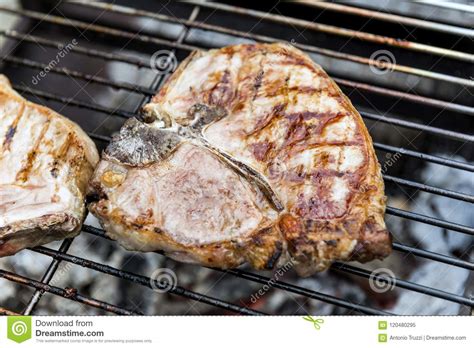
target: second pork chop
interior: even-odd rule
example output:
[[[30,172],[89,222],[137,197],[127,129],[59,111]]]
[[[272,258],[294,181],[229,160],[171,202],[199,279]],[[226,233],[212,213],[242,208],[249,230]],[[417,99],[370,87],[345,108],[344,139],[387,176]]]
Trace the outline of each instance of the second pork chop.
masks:
[[[47,108],[33,103],[26,100],[13,90],[7,78],[0,74],[0,256],[12,255],[22,249],[48,243],[52,241],[73,237],[79,233],[87,211],[85,205],[85,192],[87,183],[100,157],[94,143],[77,124]]]

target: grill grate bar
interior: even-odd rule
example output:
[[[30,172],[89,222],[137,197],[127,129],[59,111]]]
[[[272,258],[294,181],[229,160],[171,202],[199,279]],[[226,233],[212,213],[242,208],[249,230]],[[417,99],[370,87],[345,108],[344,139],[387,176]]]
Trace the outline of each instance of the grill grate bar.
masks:
[[[474,142],[474,136],[458,132],[446,130],[435,127],[425,125],[413,122],[386,116],[363,111],[359,111],[359,112],[363,118],[369,119],[393,125],[416,130],[433,134],[449,138],[460,141],[469,142]]]
[[[61,96],[54,94],[42,91],[19,85],[14,84],[13,88],[18,91],[38,97],[59,102],[70,106],[74,106],[88,109],[110,115],[115,115],[124,118],[140,117],[137,114],[123,110],[115,108],[104,107],[104,106],[75,99]]]
[[[200,49],[199,47],[144,35],[139,35],[126,31],[119,30],[103,26],[92,24],[76,20],[66,19],[62,17],[50,15],[46,15],[40,12],[25,10],[17,10],[4,6],[0,6],[0,11],[7,12],[13,14],[64,26],[75,27],[86,30],[133,40],[187,50],[195,50]],[[392,63],[382,62],[359,56],[302,44],[294,43],[294,46],[306,51],[320,54],[339,59],[348,60],[356,63],[368,65],[376,65],[377,67],[389,69],[400,72],[452,83],[468,87],[474,87],[474,81],[449,75]],[[234,35],[245,37],[264,42],[274,42],[279,40],[271,37],[241,32],[217,26],[199,23],[199,25],[214,28],[208,30],[213,30],[219,32],[234,32]],[[178,21],[189,25],[185,19]],[[205,3],[200,3],[201,7]]]
[[[261,20],[267,20],[276,23],[298,27],[308,30],[309,29],[335,35],[358,39],[364,41],[392,46],[399,48],[421,52],[464,61],[473,62],[474,58],[472,54],[434,46],[427,45],[400,39],[396,39],[379,35],[328,25],[291,17],[262,12],[257,10],[247,9],[231,5],[212,2],[213,3],[207,3],[194,0],[189,0],[185,2],[213,9],[252,17]],[[141,16],[146,16],[142,12]],[[111,7],[114,8],[113,4]]]
[[[474,116],[474,107],[454,103],[432,98],[421,96],[417,94],[412,94],[395,90],[363,83],[335,77],[332,78],[340,85],[341,85],[371,92],[386,96],[399,98],[417,103],[436,107],[445,110],[462,113],[470,116]]]
[[[368,84],[335,77],[332,77],[337,83],[344,86],[363,90],[387,96],[400,98],[414,102],[468,115],[474,116],[474,108],[464,105],[445,101],[408,93]],[[69,49],[77,53],[97,58],[101,58],[110,61],[118,61],[137,66],[139,68],[145,68],[152,69],[150,61],[127,55],[111,53],[103,51],[75,46],[69,47]],[[60,50],[64,48],[65,44],[60,42],[51,40],[33,35],[20,33],[14,30],[0,30],[0,36],[4,36],[13,39],[46,46],[55,48]]]
[[[123,54],[118,54],[90,48],[85,48],[77,45],[68,47],[71,51],[91,57],[103,59],[107,61],[117,61],[137,66],[139,68],[146,68],[151,69],[151,67],[149,59],[145,60],[140,58]],[[21,33],[15,30],[0,30],[0,36],[4,36],[10,39],[21,41],[23,41],[34,44],[39,44],[61,50],[67,45],[60,42],[29,34]]]
[[[117,306],[108,303],[84,296],[76,292],[76,290],[72,288],[66,288],[64,289],[46,284],[14,273],[3,270],[0,270],[0,277],[16,283],[32,287],[43,292],[47,292],[61,297],[79,302],[97,308],[110,312],[122,315],[139,315],[143,313],[121,308]]]
[[[322,55],[337,59],[345,60],[364,65],[381,67],[380,68],[407,74],[414,75],[435,80],[458,84],[467,87],[474,87],[474,82],[467,79],[416,68],[395,63],[391,63],[383,62],[360,56],[341,52],[319,47],[296,42],[292,42],[292,45],[308,53],[313,53]],[[270,43],[282,41],[279,39],[263,35],[243,32],[237,30],[201,23],[195,23],[195,27],[227,34],[257,41]],[[331,71],[330,67],[328,70]]]
[[[11,14],[25,17],[62,26],[79,28],[88,31],[93,31],[99,33],[131,40],[135,40],[148,43],[186,50],[195,50],[199,48],[197,47],[185,44],[180,44],[173,41],[145,35],[139,35],[130,32],[99,25],[84,22],[77,20],[46,14],[40,12],[22,9],[15,9],[4,6],[0,6],[0,10]]]
[[[474,55],[463,52],[402,40],[333,26],[294,18],[281,16],[219,3],[204,3],[200,1],[186,1],[189,3],[199,6],[248,16],[256,18],[260,20],[267,20],[287,25],[292,25],[306,29],[310,29],[336,35],[359,39],[365,41],[374,42],[380,44],[385,44],[405,49],[417,51],[469,62],[474,62]],[[178,23],[192,27],[211,30],[219,32],[224,29],[230,33],[231,29],[224,28],[216,25],[211,25],[178,19],[170,16],[113,4],[106,4],[98,2],[91,2],[83,0],[77,0],[76,2],[84,6],[98,8],[110,12],[139,17],[146,17],[174,23]],[[235,33],[244,34],[249,38],[258,36],[255,34],[233,31]]]
[[[472,307],[474,306],[474,299],[467,298],[462,296],[450,293],[415,283],[384,275],[375,274],[364,269],[336,262],[330,268],[336,270],[341,271],[370,279],[371,277],[376,280],[381,281],[385,283],[392,284],[396,287],[399,287],[435,297],[444,299],[449,301],[454,302]]]
[[[292,45],[304,51],[319,54],[338,59],[346,60],[357,63],[372,66],[370,65],[375,65],[385,69],[390,69],[396,71],[442,81],[459,84],[467,86],[474,86],[474,82],[470,80],[416,68],[401,65],[394,63],[388,63],[375,61],[364,57],[340,52],[315,46],[292,42]],[[282,40],[264,35],[255,34],[248,32],[244,32],[215,25],[203,23],[191,22],[183,20],[177,20],[181,23],[192,27],[240,37],[258,41],[270,43],[280,41]],[[166,20],[171,21],[176,20],[170,17]],[[150,13],[151,17],[156,14]],[[263,19],[267,18],[265,14]],[[216,4],[220,6],[222,4]]]
[[[448,221],[439,219],[424,215],[392,207],[388,206],[386,208],[386,213],[392,215],[408,219],[427,224],[452,230],[457,232],[466,233],[464,234],[474,235],[474,228],[468,226],[462,225]]]
[[[387,152],[394,153],[398,153],[422,160],[458,169],[474,172],[474,165],[466,162],[462,162],[455,160],[451,159],[423,153],[415,151],[384,144],[376,142],[373,142],[374,148],[377,150],[381,150]]]
[[[296,0],[296,1],[304,4],[322,9],[365,17],[367,18],[381,20],[393,23],[406,25],[450,34],[469,37],[473,38],[474,36],[472,29],[461,27],[435,22],[409,17],[402,16],[390,13],[376,11],[335,3],[323,2],[307,0]]]
[[[394,242],[392,245],[393,249],[404,253],[411,254],[447,264],[450,265],[463,268],[470,270],[474,270],[474,263],[460,259],[458,259],[441,254],[409,246]]]
[[[56,272],[61,261],[55,258],[50,264],[44,274],[40,282],[48,286]],[[28,303],[26,307],[23,312],[23,315],[30,315],[34,309],[44,293],[45,289],[37,289]],[[71,245],[73,240],[74,239],[65,239],[58,250],[65,253],[66,253]]]
[[[140,93],[148,95],[154,95],[156,92],[150,88],[144,87],[126,82],[118,82],[107,79],[100,77],[80,72],[63,67],[59,68],[55,67],[49,67],[47,64],[41,63],[27,59],[13,56],[2,56],[0,60],[8,62],[18,66],[24,66],[30,68],[39,69],[43,69],[48,68],[52,72],[65,76],[74,77],[83,80],[92,82],[110,87],[127,90],[136,93]]]
[[[401,178],[396,177],[389,175],[383,174],[382,176],[386,182],[390,182],[416,189],[435,194],[440,195],[458,200],[466,201],[467,202],[474,203],[474,196],[469,194],[454,191],[440,188],[424,184]]]
[[[36,247],[31,250],[65,261],[106,274],[136,283],[151,288],[153,281],[148,277],[117,269],[112,267],[79,257],[44,247]],[[168,288],[168,284],[154,282],[154,285],[164,291],[214,306],[237,313],[249,315],[260,315],[264,313],[230,303],[202,294],[197,293],[178,286]]]

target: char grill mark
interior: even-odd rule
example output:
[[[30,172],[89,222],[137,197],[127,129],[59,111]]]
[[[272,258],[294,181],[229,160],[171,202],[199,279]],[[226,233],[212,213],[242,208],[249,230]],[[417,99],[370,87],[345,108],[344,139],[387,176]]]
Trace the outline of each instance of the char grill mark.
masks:
[[[5,135],[2,147],[2,152],[8,151],[10,150],[10,146],[16,133],[17,127],[19,121],[23,115],[25,107],[24,103],[21,103],[16,116],[12,124],[9,126]],[[1,158],[1,154],[0,154],[0,160]]]
[[[8,147],[12,140],[16,130],[16,126],[13,126],[13,125],[9,127],[5,136],[4,145],[3,143],[4,149],[8,150]]]
[[[218,83],[216,83],[214,87],[210,90],[208,100],[209,105],[220,107],[227,107],[231,102],[234,96],[233,88],[231,84],[232,82],[230,77],[230,73],[227,68],[223,73],[220,74],[220,78]]]
[[[262,68],[257,74],[255,78],[255,81],[253,86],[254,88],[254,94],[253,99],[255,99],[258,93],[260,88],[262,85],[262,80],[264,75],[264,71]]]
[[[272,149],[273,145],[271,142],[259,142],[251,144],[252,150],[255,158],[260,161],[263,161],[267,159],[267,153]]]
[[[258,119],[254,127],[251,131],[246,133],[247,136],[258,136],[258,133],[262,132],[268,127],[272,125],[272,122],[284,115],[284,111],[288,103],[287,102],[283,102],[276,105],[262,118]]]
[[[65,140],[63,143],[53,155],[54,159],[51,164],[50,172],[52,177],[57,178],[61,166],[65,163],[67,154],[71,147],[73,139],[74,136],[72,132],[68,132]]]
[[[32,167],[33,167],[36,157],[38,153],[38,149],[42,142],[47,131],[48,131],[50,124],[50,119],[48,118],[44,123],[40,132],[40,133],[33,146],[28,153],[25,160],[24,164],[16,176],[16,179],[22,182],[28,181],[28,177]]]

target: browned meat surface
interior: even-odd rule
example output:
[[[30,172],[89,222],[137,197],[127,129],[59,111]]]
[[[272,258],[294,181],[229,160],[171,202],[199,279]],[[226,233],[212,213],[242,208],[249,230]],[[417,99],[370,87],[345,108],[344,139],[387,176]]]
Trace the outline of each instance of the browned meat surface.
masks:
[[[148,123],[130,120],[106,150],[90,184],[90,192],[97,197],[89,208],[101,221],[108,234],[129,249],[149,251],[162,250],[175,259],[225,268],[234,267],[247,262],[257,269],[273,267],[291,259],[297,272],[305,276],[327,268],[333,260],[353,260],[366,261],[387,256],[391,250],[391,240],[383,220],[385,205],[383,182],[370,137],[359,114],[328,75],[307,56],[290,45],[278,44],[239,45],[206,52],[193,52],[180,66],[154,98],[144,109]]]
[[[49,109],[27,101],[12,89],[6,76],[0,75],[0,257],[13,254],[22,249],[77,235],[86,213],[84,198],[87,183],[99,159],[94,143],[76,124]]]

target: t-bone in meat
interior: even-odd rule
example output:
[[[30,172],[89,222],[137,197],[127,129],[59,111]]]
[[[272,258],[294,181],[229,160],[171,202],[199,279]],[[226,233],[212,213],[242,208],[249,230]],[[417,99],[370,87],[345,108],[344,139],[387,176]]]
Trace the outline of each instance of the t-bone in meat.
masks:
[[[87,184],[99,159],[98,153],[94,143],[75,123],[47,108],[27,101],[13,90],[7,78],[0,74],[0,257],[13,254],[22,249],[48,243],[52,241],[72,237],[78,234],[86,213],[85,200],[85,192]]]
[[[117,240],[127,249],[147,251],[161,250],[174,259],[224,268],[236,267],[246,262],[257,269],[272,268],[291,261],[298,274],[305,276],[326,269],[334,260],[351,260],[366,261],[387,256],[391,250],[391,239],[383,220],[385,205],[383,182],[370,137],[359,114],[334,82],[306,55],[288,44],[237,45],[215,50],[193,52],[179,67],[144,110],[146,124],[134,119],[128,121],[106,150],[90,184],[91,203],[90,209],[100,220],[110,237]]]

